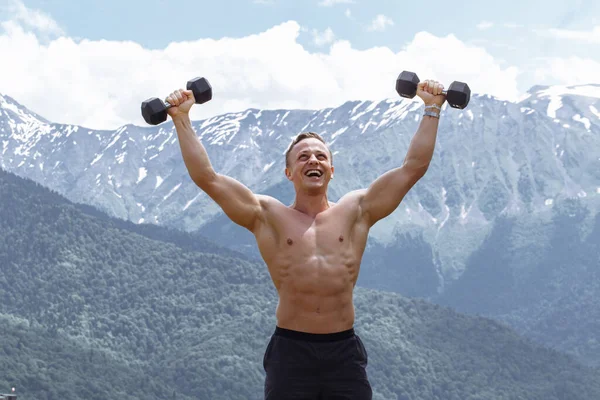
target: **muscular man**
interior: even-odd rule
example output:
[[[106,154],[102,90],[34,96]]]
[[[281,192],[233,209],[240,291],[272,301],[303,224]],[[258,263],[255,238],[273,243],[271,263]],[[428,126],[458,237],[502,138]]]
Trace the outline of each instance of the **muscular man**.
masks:
[[[172,106],[168,111],[176,128],[185,165],[193,181],[216,202],[233,222],[252,232],[279,296],[275,330],[266,349],[263,361],[266,377],[264,388],[266,400],[301,399],[372,399],[372,392],[366,372],[367,353],[361,340],[354,331],[353,289],[357,280],[369,230],[378,221],[393,212],[413,185],[425,174],[432,158],[437,133],[440,108],[445,101],[442,85],[435,81],[425,81],[418,84],[417,94],[424,102],[426,111],[401,166],[384,173],[367,188],[350,192],[335,203],[328,201],[327,189],[334,172],[331,152],[323,139],[316,133],[301,133],[292,142],[285,156],[285,175],[295,188],[295,199],[292,205],[285,205],[271,197],[254,193],[241,183],[214,170],[203,146],[192,128],[188,113],[194,103],[193,92],[180,89],[174,92],[166,99]]]

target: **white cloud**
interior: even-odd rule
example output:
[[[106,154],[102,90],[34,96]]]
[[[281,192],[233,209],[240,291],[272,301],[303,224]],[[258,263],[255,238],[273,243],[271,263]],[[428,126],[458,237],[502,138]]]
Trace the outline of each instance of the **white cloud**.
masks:
[[[351,9],[350,11],[350,9],[346,9],[344,14],[345,14],[346,17],[350,19],[352,19]]]
[[[16,22],[5,23],[6,32],[0,32],[0,52],[4,60],[14,60],[0,64],[0,87],[2,91],[49,120],[100,129],[112,129],[127,123],[146,125],[140,114],[140,103],[150,97],[163,97],[176,88],[184,87],[187,79],[204,75],[213,85],[214,95],[211,102],[193,107],[192,118],[198,119],[227,112],[240,111],[250,107],[269,109],[280,108],[303,108],[315,109],[340,105],[347,100],[379,100],[398,97],[394,88],[395,79],[403,69],[415,71],[421,79],[438,79],[447,86],[453,79],[468,82],[474,93],[487,93],[506,99],[513,99],[519,96],[516,85],[517,69],[513,67],[505,68],[483,48],[467,44],[452,36],[438,37],[425,32],[417,33],[406,47],[397,53],[386,47],[376,47],[358,50],[346,41],[335,40],[326,30],[323,40],[334,40],[325,52],[310,52],[298,42],[299,36],[305,34],[296,21],[289,21],[257,34],[241,38],[201,39],[169,44],[166,48],[150,50],[132,42],[77,40],[66,37],[56,38],[45,43],[33,32]]]
[[[600,25],[595,27],[590,31],[573,30],[559,29],[536,30],[537,35],[551,37],[559,39],[575,40],[578,41],[591,43],[596,44],[596,43],[600,44]]]
[[[8,3],[4,7],[5,11],[10,15],[9,20],[3,23],[3,28],[6,30],[11,29],[11,25],[18,23],[28,28],[33,29],[41,34],[60,35],[64,34],[64,32],[57,22],[48,15],[42,11],[28,8],[19,0],[8,0]]]
[[[333,42],[335,38],[335,34],[333,33],[332,29],[328,27],[325,31],[321,32],[317,30],[312,30],[313,40],[314,44],[318,46],[323,46],[329,44]]]
[[[476,25],[477,29],[483,30],[488,29],[494,26],[493,22],[487,21],[483,21]]]
[[[393,26],[394,24],[393,20],[390,18],[382,14],[380,14],[375,17],[367,28],[367,30],[372,31],[384,31],[387,27],[388,26]]]
[[[350,4],[355,2],[352,0],[323,0],[318,3],[319,6],[329,7],[333,6],[337,4]]]
[[[535,70],[534,75],[535,80],[540,83],[566,85],[580,85],[594,83],[600,84],[600,77],[598,73],[600,70],[600,62],[594,60],[577,57],[572,57],[568,58],[550,58],[539,61],[539,67]],[[598,91],[600,95],[600,89]]]

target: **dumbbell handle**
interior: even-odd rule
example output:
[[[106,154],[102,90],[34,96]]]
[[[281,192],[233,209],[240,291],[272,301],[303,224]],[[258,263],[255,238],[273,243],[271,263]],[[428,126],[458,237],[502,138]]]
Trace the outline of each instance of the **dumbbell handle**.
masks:
[[[447,96],[448,91],[445,89],[443,89],[441,94],[445,96]],[[402,94],[400,95],[404,97],[407,97]]]
[[[161,101],[165,108],[165,110],[167,110],[172,107],[174,106],[172,105],[164,99],[161,100]]]
[[[447,89],[443,89],[445,90],[442,90],[441,94],[445,96],[446,96],[448,92]]]
[[[169,109],[170,108],[174,106],[172,105],[167,101],[165,100],[167,99],[163,99],[161,100],[165,107],[165,109]],[[197,104],[197,99],[196,102]]]
[[[165,109],[168,109],[174,106],[170,104],[170,103],[165,100],[167,99],[163,99],[161,100],[165,107]]]

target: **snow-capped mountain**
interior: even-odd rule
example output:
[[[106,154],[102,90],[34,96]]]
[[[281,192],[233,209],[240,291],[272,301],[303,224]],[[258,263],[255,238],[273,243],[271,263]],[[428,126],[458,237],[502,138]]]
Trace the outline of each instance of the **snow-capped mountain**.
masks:
[[[495,217],[500,214],[544,213],[561,197],[583,197],[595,207],[600,203],[600,84],[568,87],[535,87],[519,102],[502,101],[487,95],[473,95],[467,109],[461,110],[445,107],[442,112],[437,145],[432,164],[425,177],[415,186],[395,213],[375,226],[371,235],[374,243],[384,246],[395,242],[398,235],[417,231],[434,250],[433,261],[441,281],[458,275],[470,251],[479,245]],[[0,95],[0,164],[3,169],[39,182],[75,201],[94,205],[113,215],[134,221],[162,224],[188,230],[204,229],[223,244],[237,246],[230,233],[238,227],[226,226],[218,207],[192,183],[185,168],[174,128],[170,122],[154,127],[125,126],[113,131],[93,130],[77,126],[53,124],[29,111],[10,97]],[[329,196],[334,200],[351,190],[366,186],[380,174],[401,164],[423,113],[422,101],[397,98],[378,102],[355,101],[324,110],[248,110],[194,122],[193,126],[206,147],[215,169],[239,180],[258,193],[270,193],[285,202],[291,202],[291,184],[283,177],[284,153],[292,137],[302,131],[315,131],[323,135],[331,145],[336,173]],[[220,229],[213,228],[215,221],[222,221]]]

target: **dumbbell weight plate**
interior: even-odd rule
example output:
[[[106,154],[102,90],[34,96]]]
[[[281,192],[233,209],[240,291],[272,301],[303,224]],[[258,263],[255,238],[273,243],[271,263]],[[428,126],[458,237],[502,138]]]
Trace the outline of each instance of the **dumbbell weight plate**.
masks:
[[[396,91],[401,97],[410,98],[412,99],[417,93],[417,86],[420,81],[416,73],[411,72],[407,71],[403,71],[398,77],[396,83]]]
[[[447,98],[446,99],[449,105],[454,108],[463,109],[469,104],[471,91],[468,85],[462,82],[455,81],[451,83],[451,84],[446,93]]]

